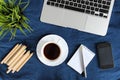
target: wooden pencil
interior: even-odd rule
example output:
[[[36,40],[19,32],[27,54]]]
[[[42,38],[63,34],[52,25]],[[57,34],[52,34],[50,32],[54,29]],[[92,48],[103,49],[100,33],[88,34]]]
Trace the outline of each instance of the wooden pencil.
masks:
[[[19,48],[20,46],[21,45],[17,44],[15,46],[8,54],[1,62],[1,64],[6,63],[7,63],[7,62],[15,53]]]
[[[18,59],[17,58],[20,54],[22,52],[26,49],[26,46],[22,45],[20,49],[19,49],[17,53],[16,51],[16,54],[8,61],[7,65],[10,66],[14,61],[14,60]]]
[[[13,68],[22,57],[26,51],[25,49],[24,51],[20,53],[20,55],[16,58],[17,59],[13,61],[11,65],[9,65],[8,69],[9,69]]]
[[[18,67],[16,71],[18,72],[25,64],[32,56],[33,54],[32,52],[27,59]],[[14,73],[14,71],[11,72]]]
[[[25,55],[23,55],[23,56],[18,62],[11,70],[13,70],[14,73],[20,65],[29,57],[30,53],[30,51],[27,51]]]
[[[14,54],[10,57],[8,58],[10,59],[8,59],[4,62],[7,66],[7,64],[14,55],[19,51],[22,46],[22,44],[19,44],[19,45],[15,51],[13,51]]]

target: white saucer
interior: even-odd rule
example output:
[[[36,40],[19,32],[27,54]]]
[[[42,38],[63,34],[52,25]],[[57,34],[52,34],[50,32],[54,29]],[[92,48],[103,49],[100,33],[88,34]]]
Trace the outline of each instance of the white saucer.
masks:
[[[36,51],[37,52],[37,56],[41,62],[45,64],[46,65],[51,66],[55,66],[59,65],[64,62],[68,55],[68,46],[65,40],[61,37],[57,35],[51,34],[52,35],[48,35],[42,38],[38,43]],[[45,43],[47,43],[48,42],[56,42],[56,44],[60,46],[61,50],[61,55],[59,56],[60,57],[54,60],[49,60],[43,57],[41,53],[42,48]]]

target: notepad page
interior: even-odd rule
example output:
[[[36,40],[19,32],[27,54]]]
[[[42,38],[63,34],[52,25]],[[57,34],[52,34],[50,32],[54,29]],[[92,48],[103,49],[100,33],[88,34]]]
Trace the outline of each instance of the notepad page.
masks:
[[[83,71],[83,66],[81,58],[82,60],[81,56],[82,58],[81,54],[83,53],[84,59],[83,58],[84,62],[86,68],[88,65],[95,55],[95,54],[86,47],[83,45],[81,45],[77,50],[73,56],[72,57],[67,64],[68,65],[76,71],[81,74]]]

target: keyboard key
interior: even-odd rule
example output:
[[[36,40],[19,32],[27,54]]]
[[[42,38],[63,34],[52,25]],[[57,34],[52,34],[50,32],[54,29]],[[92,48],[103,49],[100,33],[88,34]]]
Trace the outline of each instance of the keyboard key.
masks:
[[[90,14],[90,10],[86,10],[86,13],[89,14]]]
[[[81,6],[81,4],[78,4],[79,9]]]
[[[98,16],[98,14],[94,14],[97,16]]]
[[[105,9],[109,9],[109,6],[103,5],[104,10]]]
[[[95,7],[95,11],[98,11],[100,9],[96,8]]]
[[[87,5],[89,5],[89,2],[87,1],[84,3]]]
[[[73,2],[76,2],[76,0],[73,0]]]
[[[100,4],[98,4],[98,7],[101,8],[103,6]]]
[[[106,1],[102,1],[103,4],[106,4]]]
[[[77,3],[74,3],[74,6],[77,7]]]
[[[80,0],[77,0],[77,3],[80,3]]]
[[[50,5],[50,2],[47,2],[47,5]]]
[[[56,2],[56,0],[50,0],[48,1]]]
[[[86,5],[82,5],[82,8],[86,8]]]
[[[90,9],[90,6],[87,6],[87,9]]]
[[[62,0],[57,0],[58,3],[62,2],[60,1]]]
[[[73,2],[70,2],[71,7],[73,4]]]
[[[51,2],[51,5],[54,6],[54,2]]]
[[[108,13],[108,10],[100,9],[98,10],[103,13]]]
[[[107,16],[102,16],[105,18],[107,18]]]
[[[110,2],[107,2],[107,5],[110,5]]]
[[[94,0],[94,2],[97,2],[97,0]]]
[[[69,3],[69,1],[65,1],[67,2],[64,4],[68,5]]]
[[[60,4],[56,3],[55,6],[58,7],[59,5]]]
[[[93,6],[93,2],[90,2],[90,6]]]
[[[91,11],[91,13],[93,16],[95,12],[93,11]]]
[[[62,8],[65,6],[62,4],[60,4],[59,7]]]
[[[97,3],[94,3],[94,6],[97,7]]]
[[[99,17],[100,15],[102,18],[103,14],[104,13],[99,13]]]
[[[84,4],[85,2],[86,1],[82,0],[81,3]]]
[[[98,0],[98,3],[101,3],[102,1],[103,0]]]
[[[68,9],[76,11],[83,12],[86,10],[78,8],[77,8],[69,6],[65,6],[65,9]]]
[[[66,1],[62,0],[61,3],[64,4],[65,2]]]
[[[91,7],[91,10],[94,10],[94,7]]]

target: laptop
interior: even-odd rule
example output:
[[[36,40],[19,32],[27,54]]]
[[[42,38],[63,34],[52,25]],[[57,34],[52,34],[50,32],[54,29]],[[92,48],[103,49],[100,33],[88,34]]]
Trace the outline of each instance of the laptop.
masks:
[[[44,3],[40,19],[43,22],[48,23],[61,26],[66,27],[72,28],[75,29],[86,32],[95,34],[99,35],[104,36],[106,35],[109,24],[110,19],[112,11],[113,5],[115,0],[44,0]]]

